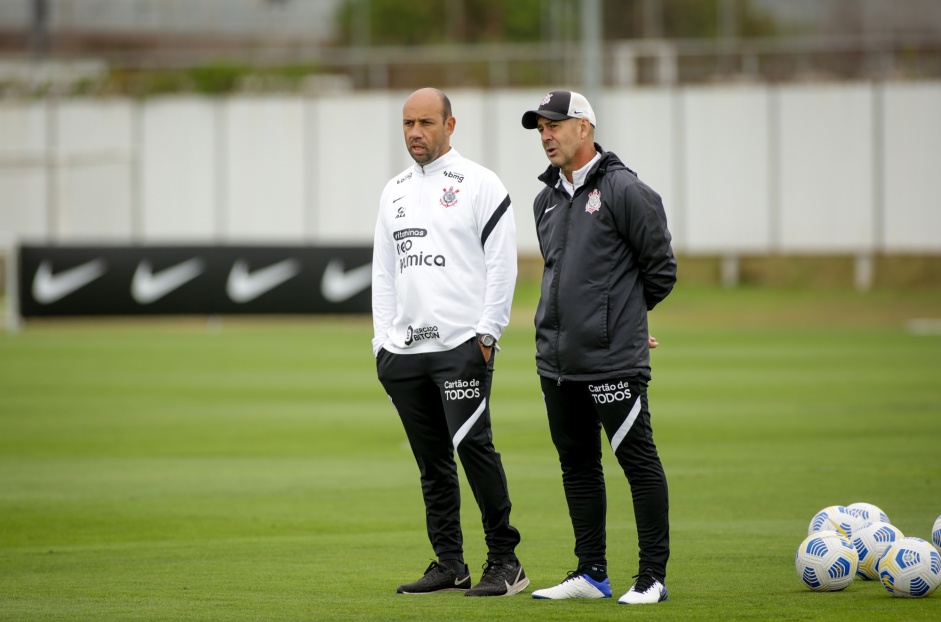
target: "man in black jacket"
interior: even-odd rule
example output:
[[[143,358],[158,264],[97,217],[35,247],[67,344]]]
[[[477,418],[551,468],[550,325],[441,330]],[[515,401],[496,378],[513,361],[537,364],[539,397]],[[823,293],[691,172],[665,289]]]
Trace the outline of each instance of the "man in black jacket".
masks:
[[[595,116],[585,96],[569,91],[553,91],[546,95],[538,108],[522,115],[523,128],[537,130],[551,166],[538,178],[546,184],[533,203],[538,239],[545,266],[536,318],[537,363],[552,437],[560,458],[565,493],[573,526],[578,565],[561,584],[532,592],[536,599],[605,598],[612,595],[607,573],[605,520],[606,496],[602,468],[600,430],[604,429],[613,452],[630,483],[638,535],[639,567],[634,584],[617,602],[624,604],[656,603],[667,599],[665,580],[669,548],[668,496],[666,479],[652,436],[646,388],[651,377],[649,349],[658,345],[648,332],[647,312],[668,295],[676,282],[676,265],[661,199],[613,154],[594,142]]]

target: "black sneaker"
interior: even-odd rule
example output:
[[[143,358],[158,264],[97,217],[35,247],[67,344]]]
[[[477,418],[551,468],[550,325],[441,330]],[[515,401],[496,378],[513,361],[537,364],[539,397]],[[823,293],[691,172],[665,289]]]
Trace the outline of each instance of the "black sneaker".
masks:
[[[494,560],[485,563],[482,578],[478,584],[466,592],[464,596],[506,596],[515,594],[526,588],[529,584],[529,580],[526,576],[520,562],[513,560]]]
[[[452,591],[465,591],[471,587],[471,576],[465,563],[462,576],[436,561],[432,561],[421,579],[411,583],[399,586],[395,592],[402,594],[427,594]]]

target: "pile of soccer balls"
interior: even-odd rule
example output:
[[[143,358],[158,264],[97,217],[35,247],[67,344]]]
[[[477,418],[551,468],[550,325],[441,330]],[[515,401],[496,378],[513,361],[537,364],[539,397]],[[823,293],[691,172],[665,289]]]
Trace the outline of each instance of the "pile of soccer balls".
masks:
[[[817,513],[810,522],[807,538],[800,544],[795,557],[796,571],[803,583],[813,591],[839,591],[850,585],[855,577],[880,581],[887,591],[895,597],[913,598],[930,596],[941,584],[941,515],[935,522],[931,531],[932,544],[918,537],[905,537],[899,529],[891,524],[887,516],[880,508],[868,503],[854,503],[847,506],[829,506]]]

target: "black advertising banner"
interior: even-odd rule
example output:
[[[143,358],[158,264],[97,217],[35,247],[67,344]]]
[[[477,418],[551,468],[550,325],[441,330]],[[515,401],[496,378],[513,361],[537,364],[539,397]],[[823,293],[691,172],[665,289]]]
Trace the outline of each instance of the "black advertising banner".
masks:
[[[247,246],[24,246],[20,247],[19,268],[19,296],[22,317],[91,315],[224,314],[330,314],[369,313],[371,309],[371,271],[372,251],[371,247]]]

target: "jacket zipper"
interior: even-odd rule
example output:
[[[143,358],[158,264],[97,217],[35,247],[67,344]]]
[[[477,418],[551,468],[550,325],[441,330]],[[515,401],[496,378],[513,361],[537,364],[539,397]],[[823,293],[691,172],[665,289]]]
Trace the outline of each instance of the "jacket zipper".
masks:
[[[563,231],[562,251],[560,255],[560,259],[557,276],[558,276],[555,291],[555,301],[554,301],[556,316],[556,364],[558,369],[561,370],[560,343],[560,334],[561,332],[559,314],[559,300],[562,268],[565,262],[568,238],[569,229],[571,222],[572,207],[574,202],[574,194],[568,198],[568,206],[566,218],[566,225]],[[563,378],[561,372],[557,380],[557,386],[561,386]]]
[[[554,301],[556,314],[556,362],[557,368],[561,370],[561,361],[559,343],[560,339],[559,308],[559,297],[561,277],[561,271],[565,261],[568,239],[568,233],[573,211],[574,200],[579,191],[588,186],[590,181],[595,177],[604,174],[606,168],[599,168],[595,175],[591,175],[587,176],[583,183],[568,199],[567,220],[562,243],[562,250],[560,257],[558,272],[559,277],[555,291]],[[561,386],[564,376],[560,373],[557,379],[557,386]],[[563,195],[567,194],[562,190]]]

